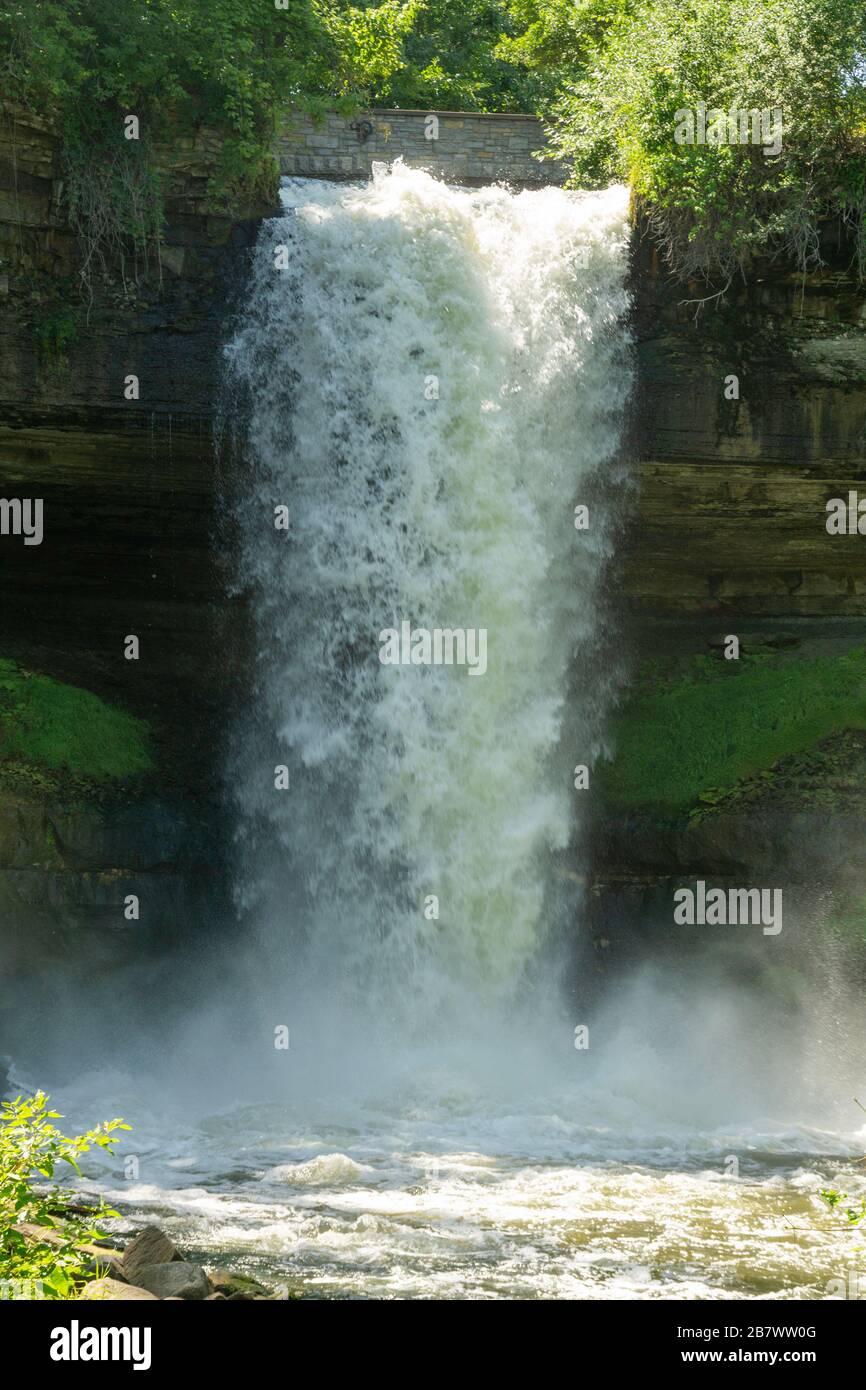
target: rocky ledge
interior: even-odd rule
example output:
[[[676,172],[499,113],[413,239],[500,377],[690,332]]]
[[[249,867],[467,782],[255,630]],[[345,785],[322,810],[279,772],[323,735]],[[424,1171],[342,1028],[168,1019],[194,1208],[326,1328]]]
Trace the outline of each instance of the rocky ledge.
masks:
[[[147,1226],[138,1231],[124,1244],[109,1237],[97,1244],[81,1247],[89,1258],[91,1278],[81,1286],[78,1297],[83,1300],[246,1301],[282,1301],[301,1297],[297,1291],[284,1288],[273,1290],[244,1274],[219,1268],[206,1268],[185,1258],[165,1232],[155,1226]],[[63,1244],[65,1237],[61,1231],[24,1224],[16,1228],[26,1239],[34,1242]]]

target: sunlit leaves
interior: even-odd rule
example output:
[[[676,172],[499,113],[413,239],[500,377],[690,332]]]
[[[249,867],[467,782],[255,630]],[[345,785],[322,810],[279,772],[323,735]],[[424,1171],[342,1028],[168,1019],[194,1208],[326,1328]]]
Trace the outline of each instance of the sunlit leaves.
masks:
[[[60,1167],[79,1173],[79,1159],[95,1147],[110,1153],[119,1141],[119,1132],[131,1128],[116,1118],[83,1134],[67,1137],[52,1123],[60,1114],[48,1108],[48,1099],[42,1091],[31,1097],[19,1097],[0,1106],[0,1279],[22,1287],[31,1297],[66,1298],[74,1295],[74,1286],[84,1278],[89,1261],[81,1247],[99,1238],[98,1218],[116,1214],[103,1206],[93,1220],[61,1221],[64,1205],[62,1193],[50,1185]],[[46,1237],[43,1241],[32,1232],[23,1235],[19,1225],[46,1229]]]
[[[576,184],[593,185],[624,176],[647,206],[668,258],[684,273],[730,273],[758,255],[781,248],[804,267],[818,255],[817,223],[829,212],[840,211],[862,227],[864,172],[866,8],[849,0],[636,0],[618,5],[589,0],[568,19],[564,5],[515,0],[538,15],[525,41],[533,52],[559,64],[563,89],[553,118],[557,152],[573,161]],[[674,141],[676,112],[697,109],[699,102],[708,110],[780,110],[783,126],[782,150],[769,154],[754,141],[686,144]],[[866,266],[866,237],[861,230],[861,270]]]

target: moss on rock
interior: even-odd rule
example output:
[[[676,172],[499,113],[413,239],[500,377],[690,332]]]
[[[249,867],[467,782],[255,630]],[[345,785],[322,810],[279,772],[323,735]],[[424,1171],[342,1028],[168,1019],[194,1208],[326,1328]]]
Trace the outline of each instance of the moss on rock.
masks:
[[[857,648],[839,655],[797,661],[784,656],[744,658],[738,663],[703,657],[695,658],[687,675],[666,683],[650,672],[638,684],[615,720],[615,758],[598,768],[598,783],[608,809],[621,812],[644,806],[669,813],[682,813],[696,805],[720,802],[751,779],[767,776],[777,762],[818,749],[822,742],[847,730],[866,730],[866,649]]]
[[[143,721],[110,704],[89,691],[23,669],[10,660],[0,659],[0,780],[20,790],[40,793],[53,790],[64,777],[98,783],[116,782],[148,771],[153,766],[148,728]]]

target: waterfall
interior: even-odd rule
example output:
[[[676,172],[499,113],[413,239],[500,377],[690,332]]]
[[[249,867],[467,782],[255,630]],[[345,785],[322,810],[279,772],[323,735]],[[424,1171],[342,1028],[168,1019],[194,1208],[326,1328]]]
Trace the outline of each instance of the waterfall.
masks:
[[[398,163],[361,187],[297,180],[283,188],[283,214],[262,226],[245,313],[227,352],[230,377],[246,398],[239,581],[253,608],[256,674],[233,771],[239,811],[241,906],[298,978],[317,979],[336,993],[356,991],[377,1009],[431,1019],[508,1000],[548,930],[552,857],[578,839],[581,790],[574,790],[574,765],[591,765],[603,738],[605,675],[598,669],[599,585],[613,546],[617,498],[604,473],[614,468],[630,381],[626,329],[627,194],[620,187],[593,194],[453,188]],[[394,632],[395,652],[410,631],[416,662],[386,664],[381,657]],[[451,664],[428,661],[437,629],[453,644]],[[579,530],[576,507],[589,505],[588,525]],[[458,629],[470,645],[461,664]]]
[[[239,444],[224,514],[236,557],[234,589],[247,605],[253,674],[244,659],[227,774],[235,799],[238,932],[190,970],[132,977],[149,1029],[117,1028],[117,1006],[107,1011],[113,1046],[62,1092],[63,1127],[75,1132],[114,1112],[132,1122],[135,1178],[97,1168],[88,1182],[137,1226],[166,1221],[181,1249],[212,1251],[273,1287],[348,1299],[823,1299],[840,1285],[840,1225],[815,1216],[822,1187],[862,1195],[852,1163],[865,1151],[854,1068],[863,1055],[861,981],[845,967],[805,971],[806,956],[775,954],[764,975],[750,969],[756,953],[732,936],[671,940],[669,901],[646,913],[659,950],[629,965],[620,951],[607,994],[561,988],[563,959],[579,977],[580,873],[590,860],[586,818],[620,669],[606,586],[629,480],[621,437],[629,386],[626,193],[455,189],[399,165],[362,187],[298,181],[284,187],[282,215],[262,225],[247,299],[228,348],[223,414]],[[589,789],[575,788],[575,766],[589,767]],[[179,995],[186,1004],[173,1021],[164,1004]]]

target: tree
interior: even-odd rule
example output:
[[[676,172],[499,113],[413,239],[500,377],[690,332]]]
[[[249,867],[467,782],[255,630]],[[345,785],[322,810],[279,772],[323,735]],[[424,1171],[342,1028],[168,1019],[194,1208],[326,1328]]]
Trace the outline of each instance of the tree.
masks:
[[[731,275],[759,254],[785,251],[803,268],[820,260],[818,228],[822,217],[837,211],[856,228],[859,272],[866,273],[866,187],[864,61],[866,54],[866,9],[859,0],[586,0],[572,9],[562,0],[512,0],[531,22],[509,51],[526,62],[556,65],[561,90],[552,112],[553,153],[571,160],[576,186],[598,186],[617,178],[629,181],[671,263],[681,274]],[[678,140],[678,112],[780,112],[781,149],[774,140],[709,140]]]

